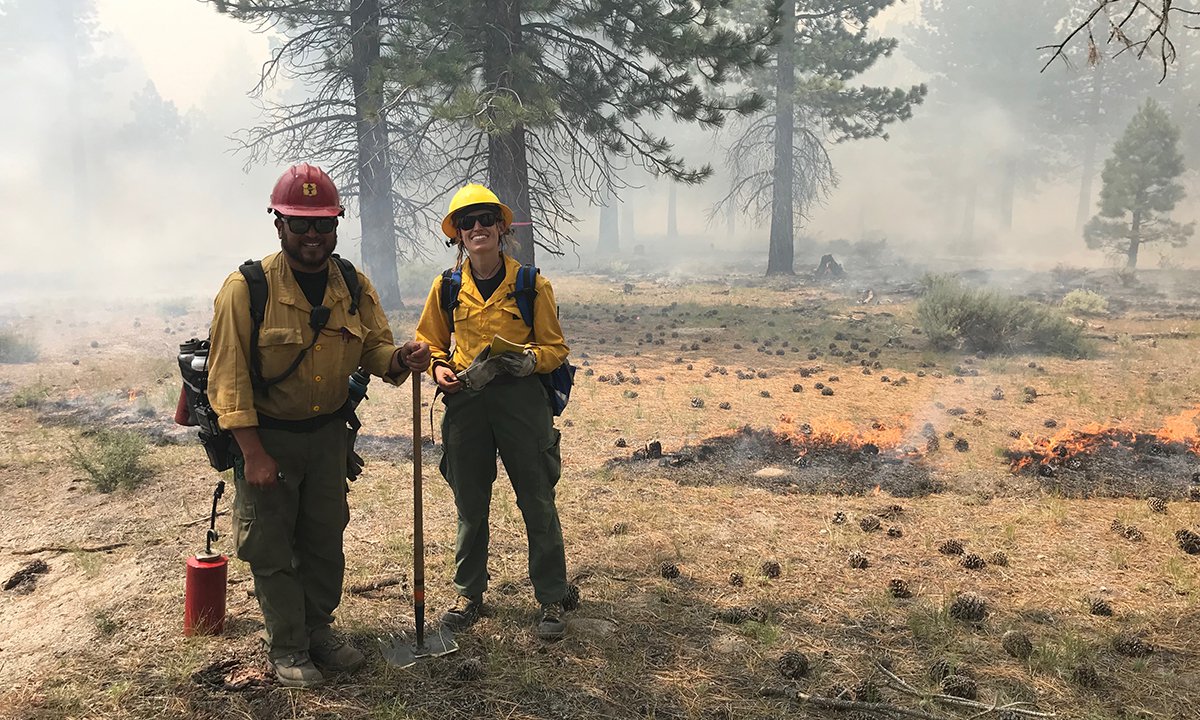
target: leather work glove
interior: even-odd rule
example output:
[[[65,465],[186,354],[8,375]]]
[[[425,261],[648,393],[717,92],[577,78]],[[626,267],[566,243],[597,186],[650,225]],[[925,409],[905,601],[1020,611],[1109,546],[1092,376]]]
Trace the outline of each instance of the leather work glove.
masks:
[[[522,353],[503,353],[498,358],[507,372],[516,377],[524,377],[533,373],[536,367],[536,358],[532,350],[527,349]]]
[[[485,347],[475,358],[467,369],[457,374],[458,379],[464,383],[467,387],[473,390],[479,390],[486,386],[494,377],[502,371],[503,367],[500,363],[500,358],[494,358],[490,356],[490,347]]]

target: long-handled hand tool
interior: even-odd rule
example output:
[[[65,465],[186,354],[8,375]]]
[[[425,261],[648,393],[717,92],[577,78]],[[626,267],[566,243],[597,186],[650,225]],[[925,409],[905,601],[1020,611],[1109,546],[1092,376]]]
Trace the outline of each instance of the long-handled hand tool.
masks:
[[[411,641],[407,633],[394,636],[384,640],[382,654],[389,663],[401,667],[413,666],[420,659],[440,656],[456,652],[458,647],[451,632],[443,627],[427,638],[425,631],[425,601],[422,483],[421,390],[421,374],[413,373],[410,379],[413,386],[413,466],[414,506],[413,543],[414,561],[413,590],[415,629],[415,641]]]

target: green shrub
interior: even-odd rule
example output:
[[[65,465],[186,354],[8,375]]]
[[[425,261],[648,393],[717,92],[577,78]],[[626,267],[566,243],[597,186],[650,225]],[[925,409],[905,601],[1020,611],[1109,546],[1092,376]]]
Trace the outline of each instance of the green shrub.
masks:
[[[972,351],[999,352],[1034,351],[1073,357],[1086,356],[1090,350],[1082,334],[1084,328],[1073,323],[1058,310],[1038,303],[1006,296],[994,291],[967,287],[957,278],[944,275],[928,275],[923,280],[924,291],[917,309],[917,320],[933,347],[940,350],[951,350],[961,345]]]
[[[1099,294],[1088,290],[1078,289],[1070,292],[1062,299],[1062,306],[1065,311],[1076,314],[1087,315],[1102,315],[1107,313],[1108,307],[1106,299]]]
[[[147,443],[144,437],[134,431],[105,429],[95,432],[87,447],[75,442],[71,450],[71,460],[74,466],[87,473],[94,487],[102,493],[112,492],[118,487],[133,489],[150,473],[142,462],[147,449]]]
[[[2,331],[0,335],[0,363],[8,364],[34,362],[38,356],[36,345],[12,331]]]
[[[12,396],[12,403],[14,407],[36,409],[40,407],[49,396],[50,392],[50,388],[40,382],[32,385],[24,386],[16,390]]]

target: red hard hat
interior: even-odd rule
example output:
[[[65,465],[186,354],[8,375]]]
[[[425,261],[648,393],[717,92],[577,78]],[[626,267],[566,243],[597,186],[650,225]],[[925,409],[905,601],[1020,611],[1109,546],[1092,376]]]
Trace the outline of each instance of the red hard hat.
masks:
[[[338,191],[332,179],[321,169],[306,162],[291,167],[283,173],[276,183],[272,192],[268,212],[275,212],[287,216],[326,216],[330,217],[344,215],[344,208],[340,205]]]

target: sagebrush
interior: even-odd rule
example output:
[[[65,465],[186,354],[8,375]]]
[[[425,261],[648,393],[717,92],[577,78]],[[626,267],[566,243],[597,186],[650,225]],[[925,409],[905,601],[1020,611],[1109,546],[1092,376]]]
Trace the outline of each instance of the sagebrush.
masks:
[[[150,472],[143,462],[147,449],[147,441],[141,434],[127,430],[105,430],[96,431],[90,438],[90,442],[72,444],[71,459],[73,465],[87,474],[92,485],[102,493],[112,492],[119,487],[135,489]]]
[[[1062,301],[1062,307],[1067,312],[1085,315],[1105,315],[1108,310],[1107,300],[1101,295],[1090,290],[1076,289],[1066,294]]]
[[[0,363],[25,363],[35,361],[38,357],[38,350],[35,344],[12,331],[0,331]]]
[[[992,290],[968,287],[955,277],[944,275],[930,275],[923,278],[924,291],[917,309],[917,320],[932,345],[938,350],[952,350],[961,345],[966,350],[989,352],[1012,352],[1029,351],[1073,357],[1084,357],[1090,354],[1090,348],[1083,335],[1083,328],[1069,320],[1061,311],[1036,302],[1015,298]]]

